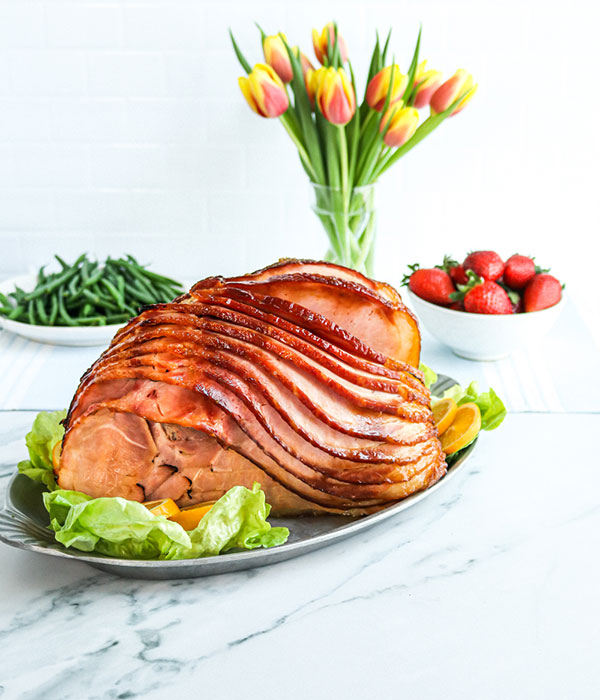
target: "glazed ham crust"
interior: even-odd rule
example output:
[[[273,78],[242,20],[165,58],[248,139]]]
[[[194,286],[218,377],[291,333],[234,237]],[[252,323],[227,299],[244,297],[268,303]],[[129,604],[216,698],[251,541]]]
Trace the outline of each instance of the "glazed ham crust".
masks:
[[[216,499],[234,485],[260,482],[275,514],[336,513],[359,515],[374,512],[435,483],[447,469],[429,406],[430,396],[418,367],[421,340],[416,322],[394,288],[367,278],[350,269],[323,262],[286,260],[248,275],[233,278],[211,277],[200,282],[173,303],[148,307],[118,332],[111,344],[84,376],[70,406],[57,478],[60,486],[99,496],[120,496],[139,501],[169,497],[182,506]]]

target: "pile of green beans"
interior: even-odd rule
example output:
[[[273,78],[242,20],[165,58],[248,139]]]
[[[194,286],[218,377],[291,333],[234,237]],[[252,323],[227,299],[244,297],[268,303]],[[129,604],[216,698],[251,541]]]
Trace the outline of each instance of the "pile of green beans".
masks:
[[[89,260],[83,253],[71,266],[58,255],[54,255],[62,269],[58,272],[45,274],[45,266],[38,271],[36,287],[29,292],[17,287],[9,295],[0,294],[0,314],[8,319],[35,325],[56,326],[98,326],[123,323],[137,314],[140,306],[170,301],[184,291],[179,282],[146,269],[131,255],[116,259],[108,257],[104,263]]]

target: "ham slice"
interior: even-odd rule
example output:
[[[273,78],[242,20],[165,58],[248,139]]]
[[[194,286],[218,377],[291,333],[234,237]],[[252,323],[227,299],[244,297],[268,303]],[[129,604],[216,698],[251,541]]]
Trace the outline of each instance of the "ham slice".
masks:
[[[416,322],[393,288],[329,263],[288,260],[243,277],[204,279],[176,301],[147,308],[118,332],[111,344],[82,379],[69,410],[61,460],[56,471],[59,485],[95,495],[119,495],[136,500],[170,497],[183,506],[217,498],[233,485],[260,481],[276,514],[328,513],[359,515],[376,511],[434,483],[445,473],[446,466],[429,405],[430,397],[418,369],[420,338]]]

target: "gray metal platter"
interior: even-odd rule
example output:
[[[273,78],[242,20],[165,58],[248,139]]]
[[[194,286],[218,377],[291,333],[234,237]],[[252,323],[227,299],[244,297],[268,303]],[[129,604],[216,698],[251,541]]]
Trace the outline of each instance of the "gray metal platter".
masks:
[[[284,525],[290,529],[290,536],[286,544],[270,549],[258,549],[195,559],[158,561],[121,559],[100,555],[92,555],[73,549],[68,549],[55,541],[52,531],[48,529],[49,519],[42,502],[43,486],[18,473],[9,481],[4,500],[4,507],[0,512],[0,541],[11,546],[48,555],[85,562],[96,568],[119,576],[143,579],[163,579],[191,578],[225,573],[277,563],[343,540],[389,519],[423,500],[439,488],[443,488],[464,465],[475,447],[476,441],[464,449],[443,478],[427,490],[413,494],[400,502],[374,514],[359,518],[327,515],[269,519],[273,525]],[[438,395],[457,382],[441,374],[433,390]]]

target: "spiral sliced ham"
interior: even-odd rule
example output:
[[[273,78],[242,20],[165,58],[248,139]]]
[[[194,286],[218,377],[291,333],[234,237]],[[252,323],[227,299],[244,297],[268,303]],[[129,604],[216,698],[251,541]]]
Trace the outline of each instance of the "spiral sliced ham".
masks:
[[[169,497],[184,506],[218,498],[233,485],[260,482],[276,515],[326,512],[359,515],[374,512],[435,483],[445,472],[446,466],[429,406],[430,396],[419,368],[420,338],[417,323],[394,289],[346,268],[323,262],[286,260],[254,273],[234,278],[210,277],[173,302],[149,307],[117,333],[111,344],[83,377],[69,410],[57,478],[60,486],[98,496],[119,496],[140,501]]]

